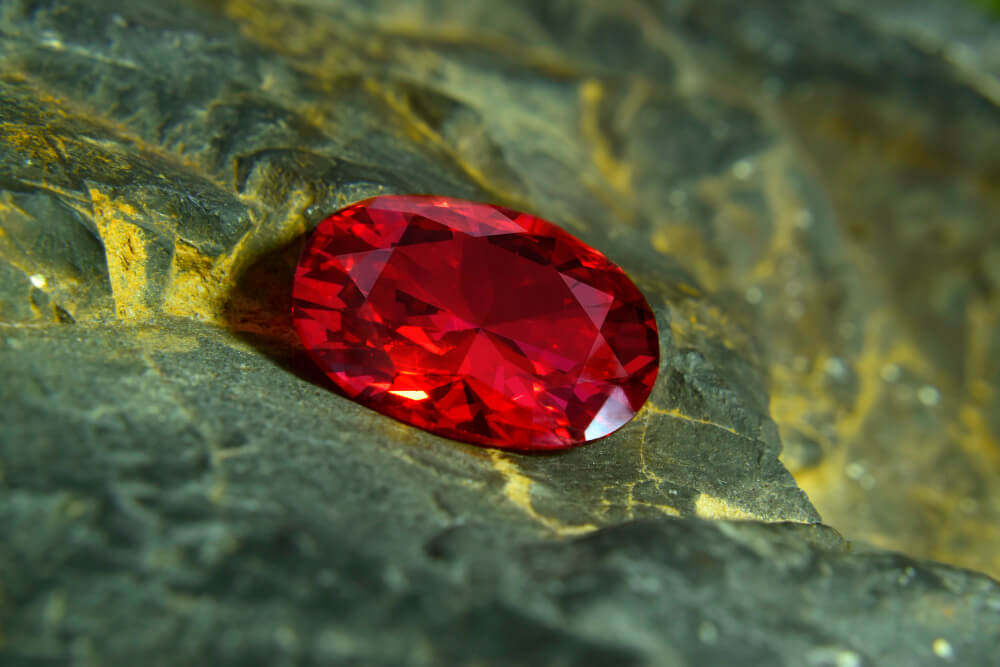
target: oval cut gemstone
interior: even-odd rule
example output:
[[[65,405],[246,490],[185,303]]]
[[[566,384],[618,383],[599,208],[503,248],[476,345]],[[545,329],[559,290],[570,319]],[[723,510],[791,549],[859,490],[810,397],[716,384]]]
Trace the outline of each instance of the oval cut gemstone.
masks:
[[[295,274],[292,315],[299,335],[315,362],[351,399],[404,422],[450,438],[493,447],[530,451],[561,449],[606,436],[626,423],[649,397],[659,364],[658,334],[653,313],[634,283],[602,254],[544,219],[500,207],[439,196],[388,195],[376,197],[345,208],[320,223],[306,244]]]

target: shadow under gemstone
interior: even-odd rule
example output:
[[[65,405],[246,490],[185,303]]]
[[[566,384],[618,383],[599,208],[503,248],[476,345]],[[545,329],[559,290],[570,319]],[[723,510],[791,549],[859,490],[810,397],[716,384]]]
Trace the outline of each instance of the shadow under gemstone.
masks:
[[[291,297],[296,265],[307,235],[301,235],[285,245],[274,249],[261,256],[237,276],[233,287],[227,297],[224,313],[227,326],[235,335],[285,370],[306,381],[346,398],[344,392],[324,374],[311,358],[301,342],[294,327],[291,309],[292,301]]]

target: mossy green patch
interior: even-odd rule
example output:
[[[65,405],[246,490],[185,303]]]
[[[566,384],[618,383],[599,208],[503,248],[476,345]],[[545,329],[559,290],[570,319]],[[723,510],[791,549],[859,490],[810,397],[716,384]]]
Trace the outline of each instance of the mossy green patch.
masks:
[[[995,14],[1000,16],[1000,0],[972,0],[977,4],[985,8]]]

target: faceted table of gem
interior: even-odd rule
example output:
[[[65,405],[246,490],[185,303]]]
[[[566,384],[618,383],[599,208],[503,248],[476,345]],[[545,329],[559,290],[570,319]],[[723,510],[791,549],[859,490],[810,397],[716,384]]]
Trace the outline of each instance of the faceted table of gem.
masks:
[[[450,438],[488,446],[529,451],[560,449],[606,436],[626,423],[646,400],[654,382],[659,362],[658,334],[653,313],[634,283],[602,254],[545,220],[501,207],[437,196],[387,195],[355,204],[323,220],[309,239],[298,265],[293,290],[293,316],[299,336],[317,365],[353,400],[407,423]]]

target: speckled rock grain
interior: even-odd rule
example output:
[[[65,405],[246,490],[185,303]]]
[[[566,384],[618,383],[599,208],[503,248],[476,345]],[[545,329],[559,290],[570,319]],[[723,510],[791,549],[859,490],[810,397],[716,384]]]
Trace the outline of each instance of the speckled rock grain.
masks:
[[[923,23],[889,3],[699,2],[332,2],[280,0],[140,3],[12,0],[0,6],[0,477],[0,653],[11,662],[64,664],[168,663],[551,664],[940,664],[983,664],[1000,652],[1000,592],[990,578],[922,558],[1000,573],[999,422],[1000,235],[993,221],[1000,211],[1000,122],[994,53],[974,14],[942,1],[920,11],[937,19]],[[290,276],[302,236],[326,211],[383,192],[429,192],[502,203],[558,221],[623,266],[650,297],[662,331],[662,378],[638,419],[609,439],[557,456],[519,456],[452,443],[386,419],[332,394],[292,337],[287,305]],[[819,518],[848,536],[876,546],[852,547]]]

